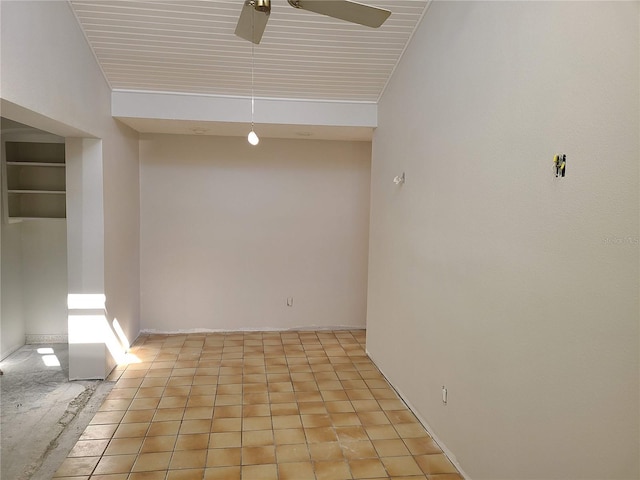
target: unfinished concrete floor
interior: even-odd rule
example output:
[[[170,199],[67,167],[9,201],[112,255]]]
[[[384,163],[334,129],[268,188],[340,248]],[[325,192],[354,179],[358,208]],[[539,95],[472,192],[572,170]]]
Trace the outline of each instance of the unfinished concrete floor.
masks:
[[[115,382],[89,381],[68,382],[68,347],[65,343],[44,345],[25,345],[0,363],[3,374],[0,379],[0,478],[10,480],[49,480],[76,442],[113,386]]]

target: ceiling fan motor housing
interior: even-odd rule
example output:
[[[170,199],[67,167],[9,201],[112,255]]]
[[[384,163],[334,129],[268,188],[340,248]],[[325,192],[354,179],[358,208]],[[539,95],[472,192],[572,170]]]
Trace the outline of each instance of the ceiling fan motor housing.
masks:
[[[254,5],[255,10],[262,12],[265,12],[269,13],[271,9],[271,0],[251,0]]]

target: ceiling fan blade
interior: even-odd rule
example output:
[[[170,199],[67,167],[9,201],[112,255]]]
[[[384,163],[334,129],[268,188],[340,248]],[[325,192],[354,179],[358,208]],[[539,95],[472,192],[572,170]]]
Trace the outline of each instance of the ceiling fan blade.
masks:
[[[270,12],[269,10],[264,11],[260,11],[256,9],[252,0],[248,0],[244,3],[235,31],[236,35],[255,44],[259,44],[260,42],[266,27]]]
[[[347,0],[289,0],[289,3],[294,7],[329,16],[335,18],[362,25],[376,28],[382,25],[392,13],[388,10]]]

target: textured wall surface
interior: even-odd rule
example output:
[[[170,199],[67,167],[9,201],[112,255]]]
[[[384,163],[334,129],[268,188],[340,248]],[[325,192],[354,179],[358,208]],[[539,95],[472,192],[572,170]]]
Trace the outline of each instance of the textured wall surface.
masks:
[[[638,479],[638,456],[639,199],[638,194],[639,138],[639,2],[436,2],[431,5],[379,106],[379,124],[373,143],[367,346],[372,356],[474,480],[573,479]],[[555,178],[551,161],[557,152],[568,156],[567,177]],[[406,170],[406,185],[396,187],[391,179]],[[441,405],[441,386],[448,387],[448,406]]]
[[[365,327],[371,143],[365,142],[345,142],[263,139],[258,147],[251,147],[244,137],[215,137],[172,135],[142,135],[141,140],[141,296],[142,328],[163,331],[194,329],[224,330],[343,326]],[[286,305],[287,297],[294,297],[293,308]]]

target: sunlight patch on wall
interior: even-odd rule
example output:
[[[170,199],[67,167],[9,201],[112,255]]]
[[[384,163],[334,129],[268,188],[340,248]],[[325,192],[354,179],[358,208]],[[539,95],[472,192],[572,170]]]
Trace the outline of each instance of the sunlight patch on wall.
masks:
[[[117,319],[115,317],[112,323],[114,329],[125,351],[128,351],[130,347],[130,344],[126,336]]]
[[[106,300],[106,296],[103,294],[68,294],[68,308],[71,310],[98,309],[105,309]]]
[[[141,362],[136,356],[128,353],[130,343],[116,318],[113,322],[113,329],[109,324],[106,313],[106,296],[102,294],[68,294],[68,306],[69,310],[68,323],[69,344],[87,344],[105,345],[113,358],[118,365]]]

